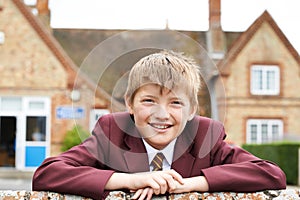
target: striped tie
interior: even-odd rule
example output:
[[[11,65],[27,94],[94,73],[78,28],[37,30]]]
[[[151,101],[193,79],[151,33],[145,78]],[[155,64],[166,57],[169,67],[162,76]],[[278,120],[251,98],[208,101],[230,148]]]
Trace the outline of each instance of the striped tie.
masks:
[[[153,166],[153,170],[151,171],[161,171],[162,169],[162,164],[164,157],[165,156],[161,153],[157,153],[151,163],[151,166]]]

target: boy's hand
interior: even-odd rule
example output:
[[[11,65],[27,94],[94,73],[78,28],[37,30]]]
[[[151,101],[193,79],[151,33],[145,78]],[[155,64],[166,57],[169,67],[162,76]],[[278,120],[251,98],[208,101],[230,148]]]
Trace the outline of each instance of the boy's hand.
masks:
[[[164,194],[168,191],[176,191],[176,188],[183,184],[184,184],[184,180],[180,174],[174,170],[167,170],[165,171],[160,171],[141,173],[128,174],[126,173],[115,173],[111,176],[106,185],[104,189],[111,190],[123,189],[125,188],[135,192],[134,197],[139,199],[143,199],[147,196],[147,199],[151,198],[153,194]]]
[[[154,194],[158,195],[159,194],[165,194],[169,189],[174,190],[177,186],[179,184],[183,184],[183,179],[179,173],[178,173],[174,170],[169,170],[165,171],[158,171],[146,173],[141,173],[131,174],[135,176],[132,180],[133,181],[130,185],[134,186],[128,189],[135,190],[136,190],[144,188],[149,187],[153,189]]]
[[[147,199],[151,199],[152,195],[154,194],[158,195],[159,194],[164,194],[171,189],[172,191],[176,188],[178,184],[183,184],[183,179],[180,174],[179,174],[174,170],[169,170],[165,171],[158,171],[146,173],[141,173],[131,174],[134,176],[132,180],[134,181],[133,186],[134,184],[133,188],[128,188],[132,190],[130,191],[135,193],[132,197],[132,199],[137,199],[142,200],[146,198]]]
[[[130,192],[135,192],[135,194],[130,198],[133,199],[144,200],[146,197],[146,200],[151,200],[152,196],[154,192],[152,188],[142,188],[144,189],[139,189],[136,191],[132,191]]]

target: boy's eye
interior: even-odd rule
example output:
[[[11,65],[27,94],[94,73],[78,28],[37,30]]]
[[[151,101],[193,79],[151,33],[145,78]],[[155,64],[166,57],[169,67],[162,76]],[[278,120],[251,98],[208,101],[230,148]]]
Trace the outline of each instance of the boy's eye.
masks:
[[[149,98],[145,99],[142,99],[142,102],[147,103],[154,103],[154,100]]]
[[[174,100],[173,102],[172,100],[172,104],[177,105],[183,105],[183,102],[178,100]]]

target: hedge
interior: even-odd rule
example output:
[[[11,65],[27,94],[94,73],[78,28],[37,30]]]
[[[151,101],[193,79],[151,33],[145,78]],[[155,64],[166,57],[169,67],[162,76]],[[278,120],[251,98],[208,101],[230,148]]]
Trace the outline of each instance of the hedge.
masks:
[[[61,147],[61,151],[66,151],[74,146],[79,144],[83,142],[84,140],[90,136],[90,133],[82,128],[81,126],[77,125],[76,125],[70,130],[68,130],[65,136]]]
[[[298,185],[298,174],[299,176],[298,167],[298,150],[300,147],[300,143],[292,142],[277,142],[279,143],[257,144],[245,144],[241,147],[258,157],[264,159],[271,161],[275,163],[285,172],[287,179],[287,184],[292,185]]]

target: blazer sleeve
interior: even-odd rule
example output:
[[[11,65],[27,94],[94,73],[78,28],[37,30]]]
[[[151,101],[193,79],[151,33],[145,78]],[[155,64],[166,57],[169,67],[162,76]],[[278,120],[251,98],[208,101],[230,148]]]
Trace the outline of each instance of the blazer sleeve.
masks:
[[[202,169],[202,173],[203,173],[207,180],[209,185],[209,189],[211,192],[218,191],[247,192],[252,192],[270,189],[286,189],[286,178],[284,173],[276,164],[266,160],[263,160],[257,157],[237,146],[232,146],[226,143],[224,140],[226,136],[223,126],[222,127],[221,134],[211,152],[211,160],[212,166],[206,169]]]
[[[59,155],[59,156],[47,158],[35,172],[33,178],[32,185],[32,189],[36,191],[51,191],[60,193],[77,195],[97,199],[102,199],[108,192],[103,189],[110,177],[114,172],[113,170],[105,169],[104,160],[105,158],[103,153],[108,144],[106,144],[107,138],[102,132],[103,132],[98,121],[93,133],[94,134],[80,145],[74,147],[66,152]]]

